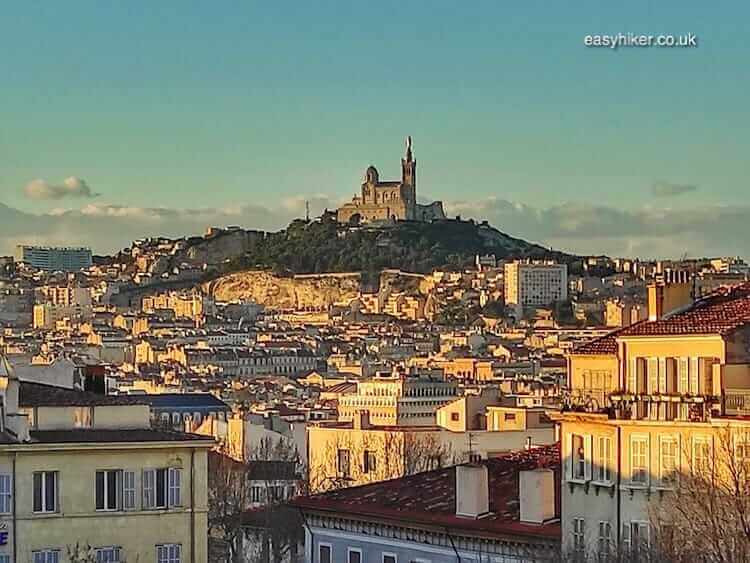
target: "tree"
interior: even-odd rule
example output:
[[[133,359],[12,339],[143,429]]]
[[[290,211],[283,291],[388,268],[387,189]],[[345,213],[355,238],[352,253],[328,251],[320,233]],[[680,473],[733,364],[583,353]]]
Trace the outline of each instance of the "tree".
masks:
[[[225,450],[209,453],[208,527],[209,537],[221,544],[221,551],[228,553],[230,563],[241,563],[242,533],[242,527],[239,515],[250,506],[250,491],[247,485],[247,472],[245,464],[237,461],[230,457]]]
[[[685,469],[675,476],[673,491],[666,492],[659,501],[651,503],[650,518],[655,537],[654,546],[661,558],[672,563],[737,563],[750,561],[750,433],[744,428],[727,425],[702,441],[693,441],[690,448],[686,448],[682,457],[687,461]]]
[[[67,558],[70,563],[98,563],[96,549],[87,543],[77,542],[73,545],[66,545]],[[118,563],[127,563],[127,558],[123,550],[118,550]],[[137,563],[140,557],[136,557],[135,562]]]

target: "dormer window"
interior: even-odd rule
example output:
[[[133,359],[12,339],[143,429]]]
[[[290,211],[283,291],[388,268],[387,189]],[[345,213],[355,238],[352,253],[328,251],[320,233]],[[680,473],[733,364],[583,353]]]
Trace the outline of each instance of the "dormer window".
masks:
[[[93,424],[93,407],[75,407],[73,413],[73,428],[92,428]]]

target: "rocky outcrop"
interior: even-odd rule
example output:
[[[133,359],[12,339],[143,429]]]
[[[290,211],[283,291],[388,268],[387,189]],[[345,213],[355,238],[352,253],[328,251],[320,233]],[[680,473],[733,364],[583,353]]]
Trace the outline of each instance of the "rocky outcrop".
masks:
[[[314,274],[285,277],[274,275],[271,271],[259,270],[233,273],[204,284],[203,291],[220,301],[249,300],[264,306],[269,309],[324,309],[336,305],[347,305],[358,296],[360,287],[360,273]]]

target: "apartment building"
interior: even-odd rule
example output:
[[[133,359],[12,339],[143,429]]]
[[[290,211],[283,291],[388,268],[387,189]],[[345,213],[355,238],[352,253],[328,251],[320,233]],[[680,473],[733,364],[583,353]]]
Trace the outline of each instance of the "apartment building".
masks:
[[[47,271],[75,271],[89,268],[92,264],[92,251],[88,248],[34,246],[18,245],[16,251],[16,261],[25,263],[35,268]]]
[[[537,263],[516,261],[505,264],[504,269],[504,281],[505,303],[518,309],[523,307],[546,306],[558,301],[566,301],[568,293],[567,265],[552,263]]]
[[[212,439],[185,433],[151,429],[148,405],[135,398],[109,396],[46,384],[20,380],[5,358],[0,358],[0,392],[4,406],[0,439],[0,555],[2,563],[57,563],[67,560],[68,550],[77,544],[92,546],[97,561],[134,561],[163,563],[204,562],[207,558],[207,453],[214,443]]]
[[[563,546],[576,554],[605,556],[617,549],[626,551],[646,548],[654,541],[653,517],[664,498],[674,490],[683,474],[735,455],[743,466],[750,456],[750,358],[750,284],[727,288],[693,302],[691,295],[692,283],[685,278],[649,286],[649,319],[604,336],[574,350],[569,359],[570,409],[559,417],[565,483],[562,490]],[[721,450],[722,439],[729,432],[733,453]]]
[[[366,411],[373,425],[408,425],[415,426],[435,424],[435,413],[441,407],[455,399],[458,394],[458,387],[456,383],[441,377],[432,377],[428,375],[408,375],[397,373],[382,375],[357,382],[357,392],[341,396],[339,403],[339,421],[353,421],[359,412]]]

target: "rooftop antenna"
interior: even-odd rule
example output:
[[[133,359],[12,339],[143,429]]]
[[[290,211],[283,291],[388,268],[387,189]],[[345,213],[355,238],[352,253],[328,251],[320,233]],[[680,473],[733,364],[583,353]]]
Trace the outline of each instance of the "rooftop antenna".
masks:
[[[310,220],[310,215],[309,200],[306,200],[305,202],[306,218],[306,222],[309,222]]]

